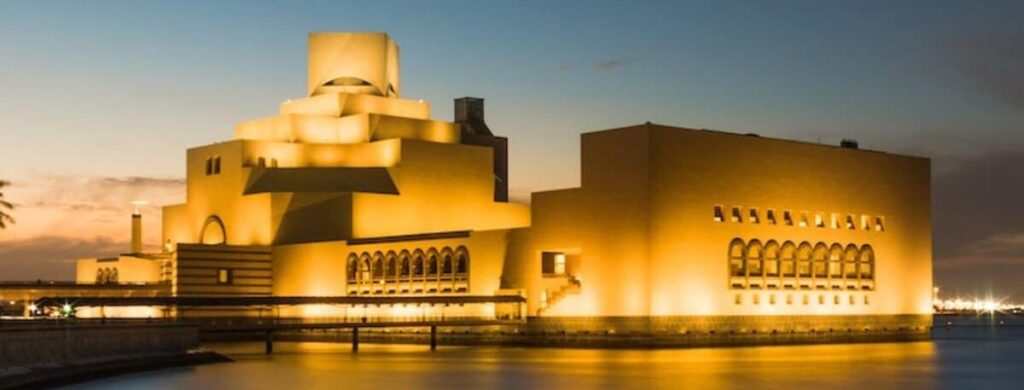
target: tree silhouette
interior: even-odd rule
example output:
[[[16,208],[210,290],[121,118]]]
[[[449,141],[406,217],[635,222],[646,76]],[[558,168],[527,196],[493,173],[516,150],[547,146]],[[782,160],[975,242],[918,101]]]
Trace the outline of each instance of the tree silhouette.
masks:
[[[2,191],[3,187],[10,185],[10,182],[4,180],[0,180],[0,229],[6,229],[7,225],[15,223],[15,220],[4,210],[14,210],[14,205],[4,200],[4,196]]]

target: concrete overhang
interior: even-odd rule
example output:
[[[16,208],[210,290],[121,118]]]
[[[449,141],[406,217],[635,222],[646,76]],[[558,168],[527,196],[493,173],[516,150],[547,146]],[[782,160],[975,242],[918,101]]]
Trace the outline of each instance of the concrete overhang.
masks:
[[[338,168],[253,168],[246,185],[244,194],[250,194],[280,192],[359,192],[397,195],[399,192],[387,168],[379,167],[362,167],[356,168],[340,167]]]

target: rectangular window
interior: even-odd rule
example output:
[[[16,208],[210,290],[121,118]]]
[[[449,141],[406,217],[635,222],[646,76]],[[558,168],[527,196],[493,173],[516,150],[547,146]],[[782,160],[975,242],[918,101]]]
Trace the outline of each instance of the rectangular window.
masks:
[[[833,229],[839,229],[839,219],[838,214],[834,213],[833,212],[830,216],[830,227]]]
[[[724,221],[724,217],[723,213],[722,206],[719,205],[715,205],[714,208],[713,220],[716,222],[722,222]]]
[[[784,224],[787,226],[793,226],[794,224],[792,216],[790,211],[788,210],[784,210],[783,213]]]
[[[560,275],[565,274],[566,258],[564,253],[559,253],[554,255],[554,273]]]
[[[869,216],[865,215],[861,215],[861,229],[866,231],[870,229]]]
[[[219,269],[217,275],[217,284],[233,284],[233,273],[231,269]]]
[[[854,216],[852,215],[848,215],[846,221],[846,228],[850,230],[855,230],[856,228],[854,221]]]
[[[802,278],[811,278],[811,260],[801,260],[798,262],[798,266],[799,276]]]
[[[806,210],[805,212],[801,212],[799,224],[800,225],[798,226],[803,228],[808,226],[808,218]]]
[[[736,222],[737,223],[742,222],[741,211],[739,207],[733,207],[732,210],[732,214],[731,219],[732,217],[732,222]]]
[[[766,219],[767,223],[772,225],[776,225],[777,223],[774,211],[773,209],[767,209],[766,214]]]
[[[816,213],[815,216],[815,226],[819,228],[823,228],[825,226],[823,217],[822,217],[821,213]]]
[[[884,217],[878,216],[875,220],[875,230],[881,232],[881,231],[885,231],[884,221]]]
[[[758,212],[756,208],[751,208],[749,214],[749,219],[750,223],[757,224],[760,222]]]
[[[557,275],[565,273],[565,255],[561,252],[542,252],[541,257],[542,262],[541,267],[542,274],[549,275]],[[561,267],[559,267],[559,260],[561,263]]]

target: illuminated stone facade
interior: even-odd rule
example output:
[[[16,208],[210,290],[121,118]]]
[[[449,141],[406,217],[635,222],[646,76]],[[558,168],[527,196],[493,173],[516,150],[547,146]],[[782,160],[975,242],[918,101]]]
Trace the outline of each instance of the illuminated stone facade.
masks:
[[[522,294],[527,298],[526,313],[541,327],[579,332],[639,331],[664,332],[803,332],[817,329],[922,328],[931,310],[930,162],[926,159],[841,147],[648,124],[582,135],[582,186],[575,188],[535,193],[529,206],[507,201],[507,142],[486,128],[482,99],[457,99],[455,122],[431,120],[428,103],[399,98],[398,47],[383,33],[328,33],[310,35],[308,96],[281,104],[279,115],[238,123],[233,140],[187,150],[187,202],[163,208],[164,246],[175,252],[174,293],[180,295],[375,296],[441,294]],[[282,308],[282,315],[336,315],[338,308]]]

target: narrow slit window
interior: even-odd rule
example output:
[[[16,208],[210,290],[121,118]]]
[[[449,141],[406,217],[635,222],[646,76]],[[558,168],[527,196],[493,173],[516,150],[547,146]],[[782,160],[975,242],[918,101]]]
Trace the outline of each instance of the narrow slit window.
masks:
[[[740,223],[742,220],[741,211],[739,207],[733,207],[732,210],[732,222]]]
[[[875,222],[875,230],[880,232],[885,231],[884,221],[884,217],[878,216],[880,217],[876,217]]]
[[[834,213],[833,212],[830,216],[830,228],[833,229],[839,229],[839,218],[838,214]]]
[[[861,215],[861,229],[866,231],[870,230],[870,226],[869,217],[866,215]]]
[[[815,226],[819,228],[823,228],[825,226],[823,217],[820,213],[816,213],[815,216]]]
[[[773,209],[767,209],[766,214],[766,220],[768,224],[776,225],[777,224],[776,217]]]
[[[806,212],[802,212],[800,216],[799,227],[803,228],[808,226],[808,217]]]
[[[792,217],[791,212],[787,210],[783,211],[783,216],[784,224],[787,226],[793,226],[794,224]]]
[[[749,212],[749,219],[750,223],[757,224],[761,223],[760,222],[760,221],[757,208],[751,208]]]
[[[846,228],[849,230],[855,230],[856,226],[854,222],[854,216],[852,215],[848,215],[846,221]]]
[[[722,207],[723,206],[717,205],[714,206],[714,211],[713,218],[715,222],[722,222],[724,221],[724,217]]]

